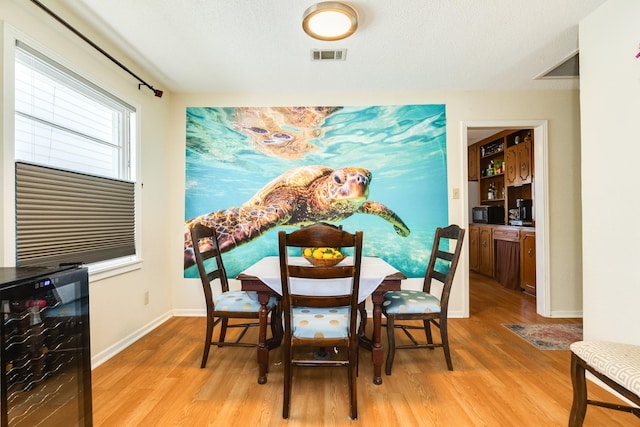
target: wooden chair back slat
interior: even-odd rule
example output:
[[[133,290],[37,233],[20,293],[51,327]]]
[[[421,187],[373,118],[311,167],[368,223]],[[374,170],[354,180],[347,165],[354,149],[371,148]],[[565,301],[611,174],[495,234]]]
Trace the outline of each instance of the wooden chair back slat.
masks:
[[[291,398],[292,366],[348,366],[349,377],[351,417],[357,419],[356,375],[358,336],[358,298],[362,252],[363,233],[359,231],[352,234],[329,224],[319,223],[290,232],[280,231],[278,236],[282,290],[282,302],[284,318],[284,336],[283,343],[284,379],[283,418],[288,418]],[[334,309],[349,307],[348,327],[348,336],[335,338],[323,336],[325,331],[319,331],[312,337],[293,336],[293,311],[296,307],[304,309],[323,309],[327,312],[320,317],[329,316]],[[315,247],[340,248],[353,250],[353,257],[349,258],[350,263],[342,265],[348,260],[343,260],[341,264],[330,267],[318,267],[311,265],[294,265],[289,262],[290,254],[296,253],[299,257],[300,249]],[[301,280],[314,279],[318,281],[318,286],[322,286],[322,280],[342,279],[351,284],[347,294],[323,296],[305,295],[292,292],[291,287],[292,280]],[[302,351],[296,352],[300,347],[345,348],[348,354],[346,359],[320,360],[301,356]]]

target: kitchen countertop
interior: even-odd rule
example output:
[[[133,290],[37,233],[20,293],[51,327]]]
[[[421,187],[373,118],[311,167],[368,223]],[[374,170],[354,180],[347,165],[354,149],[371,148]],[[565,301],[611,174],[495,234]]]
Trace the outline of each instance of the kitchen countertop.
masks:
[[[475,223],[471,223],[469,224],[470,226],[489,227],[497,228],[510,229],[516,230],[531,231],[536,231],[535,226],[523,226],[507,225],[497,224]]]

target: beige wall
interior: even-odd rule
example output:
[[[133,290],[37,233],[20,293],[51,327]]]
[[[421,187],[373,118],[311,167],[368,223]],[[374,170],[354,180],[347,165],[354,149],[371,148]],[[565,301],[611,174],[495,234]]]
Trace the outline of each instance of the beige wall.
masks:
[[[450,189],[459,187],[465,196],[466,141],[462,140],[462,121],[548,120],[549,176],[550,181],[549,208],[551,311],[557,314],[579,314],[582,308],[581,280],[580,161],[578,93],[574,91],[545,92],[443,93],[300,93],[207,94],[195,95],[165,93],[161,100],[146,89],[138,90],[136,81],[30,3],[22,0],[0,1],[0,17],[13,35],[14,29],[55,55],[71,68],[107,88],[138,108],[140,125],[142,202],[142,269],[90,283],[92,350],[94,365],[116,352],[171,315],[202,315],[204,307],[199,282],[182,278],[182,247],[184,211],[185,107],[193,106],[356,105],[429,103],[445,103],[447,110],[447,142]],[[13,168],[5,150],[12,137],[12,107],[4,96],[2,109],[3,151],[0,188],[2,204],[2,238],[11,232],[7,219],[11,217],[12,191],[5,167]],[[467,309],[466,287],[468,262],[466,255],[461,264],[451,303],[451,310],[461,316]],[[153,85],[163,90],[162,84],[136,66],[135,62],[80,24],[79,29]],[[465,197],[450,201],[450,222],[465,223],[467,216]],[[12,64],[3,58],[3,81]],[[58,11],[65,11],[55,0],[47,4]],[[143,295],[148,290],[151,302],[145,306]],[[0,248],[2,260],[7,260],[7,249]],[[9,38],[6,30],[2,35],[5,48]],[[4,82],[0,91],[7,91],[8,83]]]
[[[640,3],[636,0],[610,0],[580,23],[580,50],[582,107],[582,157],[583,169],[582,178],[584,278],[584,334],[586,339],[606,340],[640,344],[640,312],[637,305],[640,300],[640,229],[638,225],[640,202],[638,195],[638,160],[640,156],[640,139],[638,128],[640,121],[640,59],[634,58],[640,49],[640,34],[637,29],[640,16]]]
[[[2,92],[13,94],[12,77],[13,59],[6,56],[12,49],[14,37],[19,38],[88,79],[101,85],[138,109],[140,130],[140,183],[145,183],[141,195],[142,231],[142,268],[128,273],[101,280],[90,277],[90,311],[92,359],[96,362],[109,355],[116,349],[139,336],[171,313],[172,305],[168,275],[170,262],[168,250],[170,238],[168,233],[169,215],[166,192],[172,178],[166,174],[168,159],[166,128],[171,95],[158,99],[148,89],[138,90],[138,82],[30,2],[21,0],[2,0],[0,4],[1,36],[4,55],[0,59],[3,78]],[[2,171],[0,178],[2,229],[1,265],[13,265],[12,245],[6,245],[12,232],[13,192],[12,181],[13,161],[12,157],[13,113],[12,96],[3,96],[2,112],[0,116],[3,139]],[[152,77],[137,69],[134,62],[119,54],[112,46],[92,34],[90,30],[79,25],[78,29],[90,36],[99,45],[117,57],[145,80],[155,83]],[[143,297],[146,290],[150,290],[150,303],[144,306]],[[47,1],[48,6],[64,13],[62,6]]]

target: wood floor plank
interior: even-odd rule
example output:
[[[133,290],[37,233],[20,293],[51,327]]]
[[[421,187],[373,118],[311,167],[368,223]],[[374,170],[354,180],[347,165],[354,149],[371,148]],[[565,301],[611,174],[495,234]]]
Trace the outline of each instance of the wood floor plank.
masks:
[[[206,319],[190,317],[172,318],[92,372],[94,425],[99,427],[124,426],[347,426],[366,425],[439,427],[448,426],[534,427],[567,425],[572,396],[569,351],[540,351],[504,327],[502,323],[581,323],[580,319],[543,318],[535,313],[535,299],[519,292],[505,289],[495,282],[482,276],[471,274],[470,293],[470,319],[450,319],[449,331],[454,371],[448,371],[442,349],[397,351],[392,376],[383,375],[383,385],[373,385],[370,353],[361,350],[358,383],[358,421],[349,420],[347,376],[344,369],[294,369],[293,392],[290,420],[282,420],[282,354],[279,348],[271,352],[267,385],[257,385],[256,351],[250,348],[212,347],[206,369],[199,369]],[[633,415],[589,406],[585,426],[636,427],[640,423]],[[589,382],[589,397],[616,401],[605,391]],[[257,331],[251,331],[246,338],[257,340]]]

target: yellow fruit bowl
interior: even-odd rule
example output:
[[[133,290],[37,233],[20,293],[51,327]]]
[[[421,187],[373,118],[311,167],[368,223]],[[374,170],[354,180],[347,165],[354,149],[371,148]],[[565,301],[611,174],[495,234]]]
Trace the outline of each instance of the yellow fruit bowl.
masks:
[[[309,261],[312,265],[320,267],[329,267],[334,266],[341,262],[345,257],[338,249],[332,248],[307,248],[303,250],[303,257]]]

